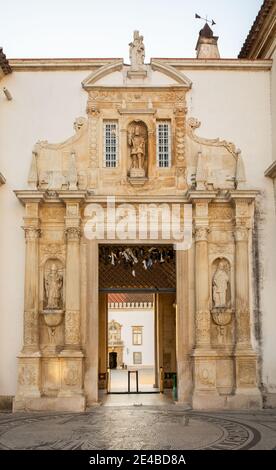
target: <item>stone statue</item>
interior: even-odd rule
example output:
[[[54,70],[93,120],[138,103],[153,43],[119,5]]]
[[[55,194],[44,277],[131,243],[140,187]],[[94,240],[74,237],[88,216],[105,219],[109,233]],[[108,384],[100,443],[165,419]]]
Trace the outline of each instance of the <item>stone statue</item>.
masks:
[[[144,64],[145,56],[145,49],[143,41],[143,36],[139,36],[139,31],[134,31],[133,36],[133,42],[129,43],[129,55],[132,69],[134,70],[138,70],[142,68]]]
[[[132,161],[132,168],[135,169],[142,170],[144,174],[144,170],[145,148],[145,139],[142,135],[141,128],[137,125],[129,132],[128,137],[128,143],[131,148],[131,153],[130,153]]]
[[[229,282],[229,277],[226,271],[224,262],[220,261],[218,265],[217,269],[213,277],[213,299],[214,307],[217,308],[223,307],[226,308],[227,306],[227,293]]]
[[[52,264],[51,268],[45,278],[45,288],[47,300],[47,304],[46,309],[59,309],[61,305],[62,301],[62,294],[63,276],[59,273],[56,265]]]

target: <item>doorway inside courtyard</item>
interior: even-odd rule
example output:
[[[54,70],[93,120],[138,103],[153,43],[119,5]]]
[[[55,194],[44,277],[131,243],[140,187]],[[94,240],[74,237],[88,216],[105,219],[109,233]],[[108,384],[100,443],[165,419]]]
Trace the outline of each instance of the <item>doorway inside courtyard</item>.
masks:
[[[129,245],[100,245],[99,250],[99,376],[98,382],[99,390],[99,396],[127,395],[132,394],[146,395],[163,393],[176,397],[177,390],[176,363],[176,261],[175,252],[172,245],[141,245],[137,246]]]

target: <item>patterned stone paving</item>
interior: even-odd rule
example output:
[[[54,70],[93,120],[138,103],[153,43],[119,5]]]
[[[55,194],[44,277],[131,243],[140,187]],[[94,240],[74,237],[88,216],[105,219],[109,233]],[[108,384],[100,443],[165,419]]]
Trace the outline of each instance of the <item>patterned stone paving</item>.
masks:
[[[251,449],[272,449],[276,447],[276,410],[253,413],[238,412],[218,413],[207,413],[188,411],[177,405],[168,405],[164,406],[127,406],[123,407],[109,406],[98,406],[85,413],[27,413],[4,413],[0,414],[0,449],[90,449],[130,449],[134,450],[161,449],[165,450],[184,449],[207,449],[220,450]]]

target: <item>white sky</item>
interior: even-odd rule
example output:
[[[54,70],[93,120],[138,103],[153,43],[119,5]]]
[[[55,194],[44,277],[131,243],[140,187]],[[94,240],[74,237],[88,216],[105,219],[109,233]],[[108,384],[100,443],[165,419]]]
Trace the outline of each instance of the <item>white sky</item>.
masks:
[[[215,20],[217,24],[213,28],[215,35],[219,35],[219,49],[223,58],[236,57],[264,0],[68,0],[0,0],[0,44],[8,58],[67,57],[77,58],[86,57],[122,57],[128,62],[128,44],[131,40],[133,30],[138,29],[143,36],[146,50],[146,62],[152,57],[195,57],[195,47],[199,30],[205,23],[194,18],[195,13]]]

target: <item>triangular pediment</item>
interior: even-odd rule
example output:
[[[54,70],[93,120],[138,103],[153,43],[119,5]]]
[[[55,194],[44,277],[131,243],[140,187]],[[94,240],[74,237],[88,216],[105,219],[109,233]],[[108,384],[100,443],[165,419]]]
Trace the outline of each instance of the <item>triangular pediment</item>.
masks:
[[[157,60],[152,60],[150,64],[144,65],[141,73],[137,73],[131,74],[131,66],[124,64],[122,59],[120,59],[101,67],[95,71],[92,72],[88,77],[83,80],[82,85],[84,89],[89,90],[93,89],[95,87],[121,87],[141,87],[146,88],[159,87],[163,88],[170,87],[180,87],[190,89],[192,85],[191,80],[183,74],[172,67]]]

